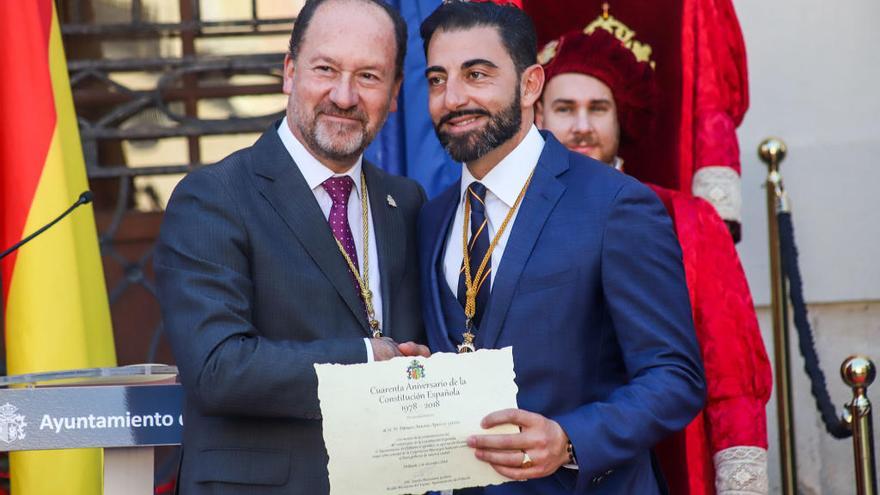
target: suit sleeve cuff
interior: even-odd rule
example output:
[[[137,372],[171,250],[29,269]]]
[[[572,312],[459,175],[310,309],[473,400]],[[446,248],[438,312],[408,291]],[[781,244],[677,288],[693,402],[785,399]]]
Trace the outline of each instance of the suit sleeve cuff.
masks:
[[[577,465],[563,465],[563,469],[570,469],[577,473],[577,477],[576,490],[581,490],[590,485],[591,476],[598,473],[590,472],[596,468],[590,465],[588,446],[580,430],[583,422],[580,412],[575,411],[550,418],[559,424],[565,432],[573,446],[578,456]]]

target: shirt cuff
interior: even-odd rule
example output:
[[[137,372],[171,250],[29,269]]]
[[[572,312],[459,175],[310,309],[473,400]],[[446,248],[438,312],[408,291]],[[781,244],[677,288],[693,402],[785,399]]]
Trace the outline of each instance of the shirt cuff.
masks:
[[[367,359],[366,363],[370,363],[374,361],[374,356],[372,346],[369,338],[364,338],[364,342],[366,347]]]

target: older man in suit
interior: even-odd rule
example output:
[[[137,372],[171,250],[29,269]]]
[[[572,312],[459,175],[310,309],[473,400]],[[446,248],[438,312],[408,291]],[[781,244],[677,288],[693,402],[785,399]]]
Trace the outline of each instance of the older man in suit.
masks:
[[[475,349],[513,346],[519,409],[498,411],[482,419],[484,428],[508,422],[522,427],[519,434],[474,436],[468,440],[477,458],[490,464],[502,475],[527,482],[467,490],[462,493],[553,495],[566,493],[651,494],[663,490],[649,450],[656,442],[688,424],[704,403],[703,371],[694,332],[679,245],[663,205],[647,187],[593,159],[569,151],[550,134],[539,132],[533,125],[535,103],[543,92],[543,70],[536,60],[536,36],[528,16],[512,6],[452,2],[439,7],[421,26],[428,66],[429,108],[440,141],[455,160],[464,162],[461,180],[424,207],[419,222],[420,273],[428,339],[432,351],[467,352]]]
[[[314,363],[354,363],[386,359],[399,355],[427,354],[426,347],[414,343],[423,339],[416,260],[416,218],[426,196],[416,182],[388,175],[362,159],[362,153],[396,105],[407,29],[399,15],[379,0],[308,0],[291,34],[290,51],[284,62],[284,90],[289,96],[286,117],[269,128],[254,145],[187,176],[175,191],[166,212],[155,262],[163,318],[187,395],[180,492],[188,494],[321,494],[329,491]]]

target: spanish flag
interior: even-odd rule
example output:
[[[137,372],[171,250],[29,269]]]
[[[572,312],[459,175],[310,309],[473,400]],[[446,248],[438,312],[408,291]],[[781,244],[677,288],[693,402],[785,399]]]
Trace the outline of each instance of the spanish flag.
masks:
[[[69,207],[88,186],[59,26],[53,0],[4,1],[0,1],[0,147],[0,249],[5,249],[45,224]],[[13,374],[116,365],[108,303],[92,206],[87,204],[1,262],[7,374]],[[13,493],[25,495],[101,494],[101,450],[80,450],[12,453],[11,458],[11,480]]]

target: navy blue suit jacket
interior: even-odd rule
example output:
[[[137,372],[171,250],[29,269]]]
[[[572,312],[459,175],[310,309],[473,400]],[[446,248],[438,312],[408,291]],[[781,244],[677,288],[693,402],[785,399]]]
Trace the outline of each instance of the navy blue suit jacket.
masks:
[[[526,482],[513,482],[475,492],[490,494],[544,494],[581,493],[650,494],[660,491],[649,454],[651,447],[667,435],[686,426],[703,406],[705,393],[702,364],[695,336],[679,245],[663,205],[647,187],[608,166],[565,149],[550,133],[543,133],[546,143],[512,230],[491,290],[490,302],[476,338],[477,348],[513,347],[519,407],[552,418],[563,427],[575,447],[580,470],[559,469],[553,476]],[[435,352],[454,352],[439,298],[446,282],[439,270],[450,225],[458,204],[460,187],[457,183],[423,207],[418,224],[423,308],[430,347]]]

